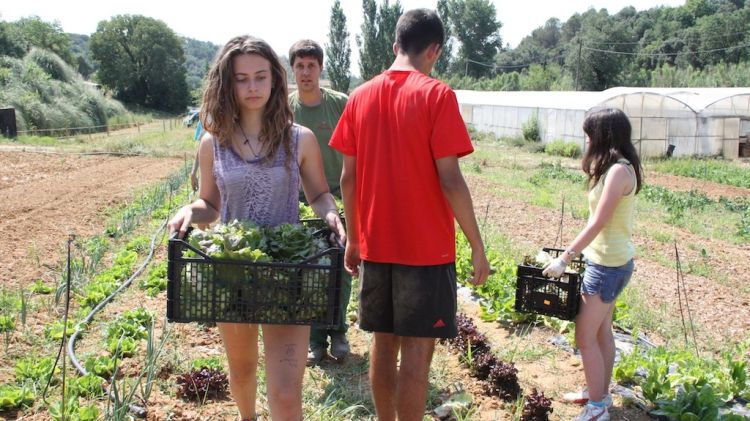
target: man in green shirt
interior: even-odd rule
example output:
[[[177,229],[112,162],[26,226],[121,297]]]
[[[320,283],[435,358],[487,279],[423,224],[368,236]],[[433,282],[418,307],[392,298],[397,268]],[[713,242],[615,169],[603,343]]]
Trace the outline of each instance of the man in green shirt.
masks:
[[[337,151],[329,147],[328,143],[348,100],[345,94],[329,89],[320,87],[320,79],[323,63],[323,49],[313,40],[301,40],[292,45],[289,52],[289,61],[296,80],[297,90],[289,94],[289,103],[294,113],[295,122],[312,130],[316,137],[320,147],[325,173],[330,190],[337,198],[341,199],[340,184],[341,171],[343,166],[343,156]],[[346,357],[350,350],[346,334],[347,328],[346,315],[351,289],[351,277],[345,271],[342,275],[341,305],[340,309],[341,321],[337,328],[329,330],[312,328],[310,338],[310,348],[308,354],[308,363],[315,364],[321,361],[326,355],[329,335],[331,339],[331,356],[340,360]]]

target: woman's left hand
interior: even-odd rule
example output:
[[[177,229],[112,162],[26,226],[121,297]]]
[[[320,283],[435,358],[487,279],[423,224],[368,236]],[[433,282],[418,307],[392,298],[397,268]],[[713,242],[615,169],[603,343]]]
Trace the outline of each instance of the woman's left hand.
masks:
[[[340,246],[343,247],[346,245],[346,233],[344,224],[343,224],[337,211],[331,210],[326,214],[325,219],[328,226],[331,230]]]

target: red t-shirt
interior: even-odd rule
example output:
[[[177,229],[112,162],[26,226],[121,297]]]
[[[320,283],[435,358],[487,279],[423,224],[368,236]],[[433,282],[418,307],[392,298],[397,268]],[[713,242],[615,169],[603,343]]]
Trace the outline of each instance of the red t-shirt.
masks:
[[[462,156],[474,151],[459,109],[455,94],[447,85],[416,71],[393,71],[389,70],[367,82],[352,93],[328,145],[344,154],[356,157],[356,204],[359,214],[360,254],[362,259],[374,262],[422,266],[443,264],[455,261],[455,238],[454,217],[440,186],[435,160],[450,156]]]

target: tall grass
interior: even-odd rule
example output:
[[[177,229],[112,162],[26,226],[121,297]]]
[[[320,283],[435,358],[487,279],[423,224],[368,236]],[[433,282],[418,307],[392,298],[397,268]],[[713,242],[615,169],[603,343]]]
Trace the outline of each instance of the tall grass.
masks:
[[[60,129],[85,127],[92,131],[106,131],[107,121],[110,117],[127,114],[125,107],[120,103],[104,96],[101,92],[86,84],[78,74],[56,55],[46,50],[32,49],[22,60],[0,55],[0,106],[15,108],[18,131]],[[65,129],[57,132],[52,131],[44,134],[67,134]],[[97,130],[89,129],[98,126]]]

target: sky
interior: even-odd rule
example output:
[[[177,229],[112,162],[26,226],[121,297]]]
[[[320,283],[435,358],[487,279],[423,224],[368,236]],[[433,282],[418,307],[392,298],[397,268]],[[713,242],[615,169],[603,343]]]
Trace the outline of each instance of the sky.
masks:
[[[58,21],[65,32],[89,35],[96,31],[98,22],[123,14],[138,14],[162,20],[178,35],[222,45],[236,35],[249,34],[265,39],[279,55],[287,55],[289,47],[299,39],[310,38],[324,45],[328,39],[330,12],[333,0],[244,0],[210,0],[198,2],[179,2],[152,0],[99,1],[83,0],[5,0],[0,7],[0,20],[11,21],[30,16],[39,16],[43,21]],[[597,9],[606,8],[612,15],[628,5],[642,10],[661,5],[674,7],[684,4],[686,0],[520,0],[492,0],[496,7],[498,20],[502,23],[500,34],[504,45],[517,46],[521,39],[552,17],[565,21],[576,12],[581,13],[592,7]],[[358,52],[354,37],[359,31],[363,18],[361,0],[341,0],[348,26],[352,50],[352,71],[358,75]],[[438,0],[400,0],[404,10],[422,7],[435,9]],[[379,5],[383,0],[375,0]]]

